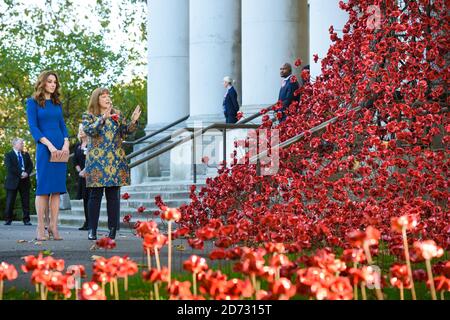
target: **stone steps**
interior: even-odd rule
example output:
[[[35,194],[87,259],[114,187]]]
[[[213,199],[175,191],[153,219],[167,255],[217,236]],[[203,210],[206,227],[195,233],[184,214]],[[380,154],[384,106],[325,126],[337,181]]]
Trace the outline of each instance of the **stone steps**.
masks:
[[[58,218],[59,222],[59,226],[72,227],[81,227],[85,220],[83,211],[65,210],[61,210]],[[99,220],[98,228],[107,230],[108,226],[107,222],[108,220],[106,212],[101,212]],[[123,222],[123,218],[127,212],[121,212],[120,227],[122,229],[129,229],[130,225]],[[144,215],[140,216],[134,215],[131,222],[132,227],[137,220],[145,221],[148,217]],[[161,227],[165,227],[165,223],[157,216],[152,215],[151,218],[153,220]],[[37,216],[32,214],[31,218],[31,222],[35,225],[37,225]]]

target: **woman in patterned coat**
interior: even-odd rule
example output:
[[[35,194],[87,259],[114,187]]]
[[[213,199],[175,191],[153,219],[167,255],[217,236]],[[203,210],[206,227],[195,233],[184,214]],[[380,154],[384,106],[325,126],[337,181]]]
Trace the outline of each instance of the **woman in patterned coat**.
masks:
[[[88,137],[87,154],[85,167],[86,175],[86,186],[91,189],[88,204],[89,219],[88,217],[89,229],[88,240],[97,240],[97,229],[103,192],[105,192],[107,203],[109,237],[113,239],[115,238],[118,225],[118,215],[120,215],[120,187],[130,183],[130,175],[125,153],[122,147],[122,140],[130,133],[136,130],[137,126],[137,122],[141,113],[140,106],[136,107],[131,117],[131,122],[127,124],[127,120],[123,118],[118,110],[113,108],[108,89],[102,88],[97,88],[92,93],[89,104],[87,113],[83,114],[83,129]]]

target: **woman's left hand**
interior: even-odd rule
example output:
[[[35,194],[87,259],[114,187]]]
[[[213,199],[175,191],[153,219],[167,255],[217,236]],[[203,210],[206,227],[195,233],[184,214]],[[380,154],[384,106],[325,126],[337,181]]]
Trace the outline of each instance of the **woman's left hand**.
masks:
[[[131,120],[133,123],[137,122],[141,114],[141,110],[139,104],[135,109],[131,117]]]
[[[66,156],[69,155],[70,152],[69,147],[69,143],[70,142],[66,141],[63,146],[62,151],[61,149],[62,153],[63,154]]]

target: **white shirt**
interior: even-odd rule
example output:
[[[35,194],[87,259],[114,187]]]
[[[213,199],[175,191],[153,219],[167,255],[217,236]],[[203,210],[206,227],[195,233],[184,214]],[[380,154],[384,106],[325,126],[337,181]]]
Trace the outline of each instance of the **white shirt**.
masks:
[[[283,78],[282,83],[282,87],[284,87],[289,79],[291,78],[292,74],[291,75],[287,76],[289,77]]]

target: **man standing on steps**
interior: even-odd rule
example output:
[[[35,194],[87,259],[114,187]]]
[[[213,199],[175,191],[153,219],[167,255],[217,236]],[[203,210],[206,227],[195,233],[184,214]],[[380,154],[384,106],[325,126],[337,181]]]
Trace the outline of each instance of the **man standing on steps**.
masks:
[[[280,123],[286,120],[286,111],[289,107],[292,102],[297,100],[298,102],[298,97],[295,97],[295,91],[299,89],[299,84],[296,78],[292,74],[292,66],[288,63],[284,63],[280,69],[280,76],[283,78],[278,100],[282,102],[282,107],[280,111],[282,114],[280,121]]]
[[[30,198],[30,177],[33,167],[32,161],[28,153],[23,151],[24,144],[23,139],[17,138],[12,139],[13,150],[6,154],[4,162],[7,171],[7,175],[4,186],[7,192],[6,206],[5,211],[5,225],[11,225],[13,218],[13,211],[17,193],[20,192],[23,214],[23,221],[24,225],[31,225],[30,220],[30,208],[29,204]]]

